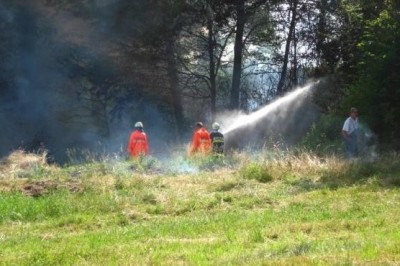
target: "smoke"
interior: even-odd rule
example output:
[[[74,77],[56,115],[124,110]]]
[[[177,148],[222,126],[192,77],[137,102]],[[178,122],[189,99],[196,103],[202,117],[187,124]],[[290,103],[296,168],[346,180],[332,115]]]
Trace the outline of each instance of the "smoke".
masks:
[[[164,150],[174,137],[168,129],[170,118],[142,94],[138,93],[140,89],[133,83],[121,82],[119,77],[126,74],[119,72],[119,67],[112,57],[115,45],[113,25],[114,13],[119,1],[109,0],[96,0],[93,4],[76,2],[85,6],[84,16],[67,8],[60,7],[61,3],[55,3],[53,7],[40,0],[27,3],[23,1],[0,1],[0,56],[2,60],[0,64],[0,121],[2,128],[0,143],[0,156],[6,155],[14,149],[21,148],[31,151],[44,147],[48,149],[51,157],[58,162],[64,162],[68,159],[66,153],[67,149],[87,149],[104,153],[125,152],[129,136],[135,121],[143,121],[146,131],[149,136],[151,148],[154,153]]]
[[[359,127],[357,134],[357,153],[355,158],[352,159],[358,158],[364,161],[369,162],[375,162],[379,157],[377,146],[378,144],[377,140],[377,136],[364,124],[360,122]]]
[[[48,6],[44,3],[58,1],[0,1],[0,27],[5,26],[0,39],[1,72],[0,77],[0,122],[3,128],[0,140],[0,155],[4,155],[19,147],[29,150],[36,150],[42,147],[48,148],[56,161],[61,162],[67,160],[66,150],[71,148],[80,149],[88,149],[104,153],[124,153],[133,124],[137,121],[142,121],[149,137],[151,153],[157,157],[163,157],[177,137],[171,126],[173,118],[143,94],[138,93],[140,89],[119,65],[116,46],[117,34],[125,34],[115,29],[116,9],[129,1],[106,0],[86,1],[71,1],[71,5],[84,5],[84,10]],[[271,136],[280,137],[287,143],[293,143],[301,137],[318,115],[316,108],[306,96],[305,89],[300,89],[298,94],[284,97],[250,115],[234,113],[222,114],[218,118],[226,132],[226,143],[228,148],[243,147],[249,144],[260,146]],[[141,24],[124,23],[133,28]],[[179,142],[191,141],[189,138]],[[125,82],[120,81],[121,75]]]

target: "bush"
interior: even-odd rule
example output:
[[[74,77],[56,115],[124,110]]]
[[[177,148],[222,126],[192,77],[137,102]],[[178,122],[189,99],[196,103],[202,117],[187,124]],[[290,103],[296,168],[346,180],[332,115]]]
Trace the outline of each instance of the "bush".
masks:
[[[342,147],[340,135],[341,131],[342,125],[345,119],[337,116],[331,115],[323,115],[318,122],[313,124],[308,132],[305,136],[300,143],[300,147],[304,149],[312,151],[320,155],[324,155],[329,154],[336,153],[340,152]]]
[[[274,178],[268,173],[268,169],[264,166],[263,166],[258,163],[252,162],[242,167],[239,171],[239,175],[244,178],[247,179],[254,179],[260,182],[265,183],[270,181]]]

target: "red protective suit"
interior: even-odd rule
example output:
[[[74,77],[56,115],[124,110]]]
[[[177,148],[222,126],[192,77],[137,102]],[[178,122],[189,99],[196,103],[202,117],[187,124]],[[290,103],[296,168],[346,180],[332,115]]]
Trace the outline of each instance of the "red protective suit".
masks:
[[[192,155],[196,153],[206,153],[210,152],[211,148],[211,141],[209,133],[204,127],[203,127],[196,130],[193,135],[192,141],[192,145],[190,151],[190,155]]]
[[[129,154],[133,157],[137,157],[140,155],[148,155],[149,151],[149,149],[147,137],[145,132],[139,130],[135,130],[135,131],[131,133],[127,150]]]

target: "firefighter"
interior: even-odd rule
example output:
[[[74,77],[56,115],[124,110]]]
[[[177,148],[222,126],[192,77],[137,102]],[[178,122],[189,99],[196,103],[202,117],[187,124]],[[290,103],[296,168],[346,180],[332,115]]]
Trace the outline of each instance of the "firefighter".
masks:
[[[211,140],[212,148],[213,153],[217,155],[222,155],[224,150],[224,135],[219,131],[220,127],[220,125],[216,122],[215,121],[212,125],[213,130],[210,135]]]
[[[211,143],[210,136],[206,128],[204,127],[202,122],[197,122],[195,125],[195,129],[192,140],[192,143],[189,154],[191,155],[198,154],[206,154],[210,152],[211,147]]]
[[[135,125],[135,130],[131,133],[127,150],[128,152],[132,157],[132,158],[136,158],[139,156],[148,155],[149,151],[148,141],[147,138],[146,134],[143,130],[143,123],[138,121]]]

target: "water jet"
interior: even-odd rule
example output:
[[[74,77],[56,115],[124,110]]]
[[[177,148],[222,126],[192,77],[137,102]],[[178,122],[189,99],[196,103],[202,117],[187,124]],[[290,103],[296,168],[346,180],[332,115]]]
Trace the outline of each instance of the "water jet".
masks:
[[[309,96],[312,89],[318,82],[317,81],[296,89],[281,97],[275,100],[258,110],[249,114],[240,113],[220,115],[219,120],[223,126],[222,132],[225,133],[227,148],[236,148],[248,146],[254,144],[259,147],[265,143],[267,137],[272,136],[281,138],[285,143],[290,144],[296,143],[308,130],[310,125],[317,120],[319,116],[319,112]]]

